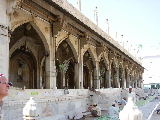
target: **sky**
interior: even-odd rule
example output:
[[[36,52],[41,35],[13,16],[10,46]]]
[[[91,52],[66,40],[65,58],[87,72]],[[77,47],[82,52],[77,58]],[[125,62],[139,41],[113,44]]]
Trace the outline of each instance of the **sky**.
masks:
[[[97,6],[98,16],[98,26],[104,31],[108,32],[108,24],[109,26],[109,35],[117,41],[121,41],[122,40],[122,36],[120,35],[123,35],[123,39],[124,43],[128,43],[126,49],[130,48],[133,51],[137,51],[139,50],[141,52],[131,52],[135,55],[136,54],[141,57],[146,56],[156,55],[160,55],[160,0],[81,0],[81,12],[88,18],[93,22],[95,22],[94,17],[94,11]],[[66,0],[70,3],[76,8],[78,9],[77,0]],[[138,48],[138,45],[142,45],[142,47]],[[108,19],[108,23],[107,25],[106,19]],[[117,33],[117,39],[116,36],[116,31]]]

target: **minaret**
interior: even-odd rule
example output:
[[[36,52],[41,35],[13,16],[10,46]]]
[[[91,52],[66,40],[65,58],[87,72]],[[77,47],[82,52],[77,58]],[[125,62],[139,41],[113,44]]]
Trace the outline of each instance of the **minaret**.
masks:
[[[98,27],[98,15],[97,6],[94,11],[94,17],[95,23]]]
[[[81,11],[81,0],[77,0],[77,3],[79,11]]]

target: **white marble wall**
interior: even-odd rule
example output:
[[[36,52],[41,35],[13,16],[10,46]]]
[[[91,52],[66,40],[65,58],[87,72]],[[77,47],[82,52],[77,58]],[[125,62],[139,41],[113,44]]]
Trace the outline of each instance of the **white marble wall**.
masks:
[[[64,94],[64,89],[55,89],[57,90],[51,89],[27,89],[23,90],[21,89],[13,88],[9,90],[9,96],[5,97],[3,101],[4,101],[3,111],[4,115],[4,120],[23,120],[23,114],[22,112],[23,108],[29,99],[30,97],[34,97],[36,101],[37,101],[39,105],[39,109],[41,110],[41,120],[52,120],[50,119],[59,120],[68,120],[67,116],[73,117],[76,111],[83,111],[81,112],[87,111],[87,104],[89,104],[88,90],[86,89],[69,89],[69,94]]]

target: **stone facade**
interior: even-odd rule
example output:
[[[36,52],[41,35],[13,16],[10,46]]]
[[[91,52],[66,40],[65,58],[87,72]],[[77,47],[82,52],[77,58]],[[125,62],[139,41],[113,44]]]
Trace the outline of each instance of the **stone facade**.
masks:
[[[2,4],[3,14],[1,15],[5,16],[5,20],[2,20],[1,31],[1,63],[0,70],[9,76],[9,81],[13,82],[15,87],[23,88],[23,86],[30,89],[45,88],[62,88],[66,86],[70,89],[77,88],[75,89],[92,87],[97,88],[103,87],[106,88],[125,88],[130,86],[142,88],[142,74],[144,69],[139,61],[134,58],[131,54],[122,47],[108,35],[90,21],[77,10],[71,6],[66,0],[56,1],[30,1],[26,0],[22,1],[17,0],[5,2],[6,1],[1,0]]]
[[[33,0],[35,1],[27,0],[0,0],[1,19],[0,20],[0,72],[4,73],[8,78],[10,82],[13,82],[14,88],[11,92],[14,92],[11,96],[7,97],[8,103],[6,101],[6,114],[11,105],[9,105],[14,97],[14,102],[21,100],[29,99],[32,94],[26,94],[22,89],[26,88],[27,90],[31,90],[34,94],[41,93],[50,96],[47,100],[49,100],[53,97],[59,99],[61,96],[54,96],[53,90],[58,91],[58,95],[61,95],[61,90],[65,89],[83,91],[94,88],[101,93],[97,95],[104,100],[103,104],[109,104],[109,96],[106,94],[111,94],[114,90],[115,98],[114,95],[111,99],[118,99],[121,97],[120,92],[121,89],[127,89],[130,85],[135,88],[142,88],[143,83],[142,81],[143,67],[140,62],[108,35],[65,0],[49,0],[45,1],[41,0]],[[80,103],[88,103],[83,101],[88,99],[89,92],[83,99],[79,100],[75,99],[74,106],[85,106]],[[24,102],[16,108],[18,112],[24,104]],[[58,104],[67,108],[69,101],[65,104]],[[100,88],[107,89],[105,94]],[[53,107],[55,103],[51,102],[49,105]],[[64,113],[65,112],[60,110],[58,115]],[[14,91],[14,89],[22,90],[18,92]],[[57,110],[53,110],[49,114],[53,115],[53,111]],[[102,101],[98,99],[94,102]],[[12,114],[17,111],[11,111]],[[42,105],[44,109],[46,105]],[[49,104],[48,101],[44,103]],[[13,107],[17,105],[14,103]]]

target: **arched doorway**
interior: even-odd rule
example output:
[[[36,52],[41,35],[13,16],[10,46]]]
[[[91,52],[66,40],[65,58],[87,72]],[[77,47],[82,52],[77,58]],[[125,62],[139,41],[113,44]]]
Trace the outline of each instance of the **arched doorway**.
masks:
[[[75,64],[76,64],[74,55],[72,50],[70,46],[67,41],[68,40],[63,40],[59,45],[56,52],[56,60],[57,76],[57,83],[56,81],[58,89],[60,89],[64,88],[65,85],[68,89],[72,89],[75,88],[76,84],[75,77]]]
[[[88,50],[87,50],[84,55],[83,58],[83,87],[86,88],[90,88],[94,87],[94,81],[93,83],[94,77],[94,69],[93,60]]]
[[[45,48],[42,40],[34,28],[30,23],[26,23],[16,28],[11,35],[10,44],[9,43],[10,55],[10,60],[9,65],[10,63],[9,74],[9,79],[12,83],[13,81],[14,87],[16,87],[23,88],[25,85],[26,89],[35,89],[40,88],[41,83],[42,84],[40,80],[42,77],[40,73],[42,73],[40,70],[43,70],[43,73],[44,71],[46,69],[42,69],[42,65],[44,68],[44,62],[41,62],[43,59],[44,58],[48,56],[48,54],[46,54]],[[42,81],[45,82],[47,81]]]

